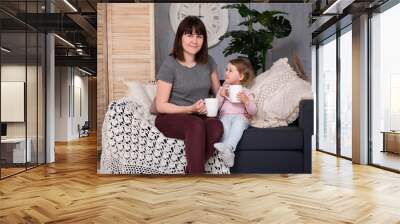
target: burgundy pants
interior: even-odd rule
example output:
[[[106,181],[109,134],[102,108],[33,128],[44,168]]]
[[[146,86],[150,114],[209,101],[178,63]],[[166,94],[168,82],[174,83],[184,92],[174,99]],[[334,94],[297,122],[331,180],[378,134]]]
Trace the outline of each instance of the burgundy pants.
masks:
[[[155,121],[155,125],[166,137],[184,140],[186,157],[187,161],[186,173],[199,174],[204,173],[205,162],[213,155],[214,149],[213,144],[219,141],[223,134],[223,124],[216,118],[210,118],[200,115],[178,114],[161,114],[163,115],[158,115]]]

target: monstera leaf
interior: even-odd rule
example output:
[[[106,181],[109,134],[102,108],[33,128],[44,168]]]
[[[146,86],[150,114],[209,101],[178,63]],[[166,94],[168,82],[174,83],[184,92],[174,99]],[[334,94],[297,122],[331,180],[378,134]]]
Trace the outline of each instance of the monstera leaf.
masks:
[[[272,22],[268,24],[267,25],[267,26],[272,33],[274,33],[277,38],[282,38],[288,36],[291,32],[292,28],[290,22],[282,16],[277,16],[279,17],[273,17]]]
[[[230,38],[230,42],[223,52],[225,56],[236,54],[246,55],[251,62],[256,73],[261,67],[264,72],[265,68],[266,54],[268,50],[272,48],[272,43],[275,38],[282,38],[290,35],[292,28],[289,20],[288,20],[282,15],[287,15],[287,13],[274,10],[261,12],[248,8],[246,4],[240,3],[242,4],[234,4],[225,6],[222,8],[236,9],[244,21],[238,24],[240,26],[245,26],[248,30],[243,30],[231,31],[220,37],[220,39]],[[256,30],[255,27],[262,27]],[[255,24],[259,24],[259,26],[254,26]]]
[[[240,17],[256,16],[260,13],[258,11],[249,9],[245,4],[241,3],[242,4],[236,4],[228,5],[221,8],[223,9],[227,8],[228,9],[237,9],[239,14],[242,16]]]
[[[260,24],[266,27],[271,23],[272,23],[275,16],[281,14],[287,14],[287,13],[279,11],[273,10],[275,11],[265,11],[259,14],[259,16],[257,18]]]

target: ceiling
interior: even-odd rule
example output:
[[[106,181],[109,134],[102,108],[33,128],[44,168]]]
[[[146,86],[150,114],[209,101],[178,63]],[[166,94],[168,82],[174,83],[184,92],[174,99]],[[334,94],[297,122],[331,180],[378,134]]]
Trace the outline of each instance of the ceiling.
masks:
[[[58,35],[55,38],[55,45],[56,65],[69,66],[78,66],[95,74],[97,65],[96,61],[97,55],[96,49],[97,41],[97,33],[96,29],[97,25],[96,5],[98,1],[94,0],[48,0],[47,6],[44,0],[0,0],[0,25],[2,33],[2,46],[12,50],[3,59],[14,61],[22,60],[26,57],[29,61],[30,58],[36,57],[37,45],[36,40],[38,33],[53,32]],[[41,50],[44,44],[39,44],[39,50]],[[24,35],[26,31],[29,35]],[[2,50],[2,55],[6,54]],[[51,10],[52,13],[47,13]]]
[[[97,3],[116,2],[153,2],[144,0],[140,1],[128,0],[47,0],[47,5],[45,0],[0,0],[0,25],[2,32],[2,45],[13,50],[12,53],[8,54],[9,58],[25,55],[30,59],[30,54],[34,54],[36,50],[36,39],[30,34],[26,41],[25,38],[25,31],[54,32],[61,38],[55,37],[55,43],[56,65],[60,65],[79,66],[87,69],[95,73],[97,65],[97,54],[96,50],[97,46],[97,16],[96,7]],[[322,13],[336,1],[334,0],[272,0],[256,1],[252,2],[307,3],[311,3],[313,8],[311,20],[316,27],[313,31],[313,36],[317,35],[322,32],[325,27],[341,18],[342,15],[334,16],[327,16]],[[351,5],[345,9],[345,13],[355,14],[369,7],[381,4],[387,0],[353,0]],[[25,50],[25,41],[29,44]],[[317,23],[323,19],[323,24]],[[61,39],[63,39],[70,43],[67,43]]]

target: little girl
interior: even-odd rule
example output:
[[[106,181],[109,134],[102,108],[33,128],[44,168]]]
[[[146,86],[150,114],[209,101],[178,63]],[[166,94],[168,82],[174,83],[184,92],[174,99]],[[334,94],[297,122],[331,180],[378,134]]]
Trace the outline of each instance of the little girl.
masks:
[[[230,60],[226,68],[224,77],[225,79],[224,85],[220,88],[217,95],[220,119],[223,124],[224,129],[224,133],[222,138],[222,142],[215,143],[214,146],[220,153],[223,160],[226,166],[232,167],[234,163],[234,152],[238,143],[240,140],[244,131],[249,127],[249,121],[247,116],[256,114],[257,110],[253,94],[247,88],[243,87],[241,92],[236,96],[238,100],[240,100],[240,103],[233,103],[228,100],[228,92],[229,85],[243,85],[248,86],[254,78],[254,73],[250,60],[243,58],[238,58],[236,59]],[[229,96],[231,98],[235,96]]]

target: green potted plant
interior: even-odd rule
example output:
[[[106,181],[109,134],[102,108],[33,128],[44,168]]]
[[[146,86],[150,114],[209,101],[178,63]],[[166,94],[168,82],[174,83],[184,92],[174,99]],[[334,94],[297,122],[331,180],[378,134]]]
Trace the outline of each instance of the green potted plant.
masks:
[[[228,8],[237,9],[241,17],[245,19],[244,21],[238,24],[238,26],[244,26],[248,29],[240,30],[230,31],[220,37],[221,41],[225,38],[231,37],[229,45],[223,52],[225,56],[237,53],[248,57],[251,62],[256,73],[261,67],[263,72],[265,69],[265,63],[267,50],[272,48],[272,43],[275,38],[280,38],[287,37],[291,32],[292,27],[289,21],[281,15],[288,14],[277,10],[260,12],[254,9],[250,9],[246,4],[243,3],[239,4],[234,4],[225,6],[222,8]]]

